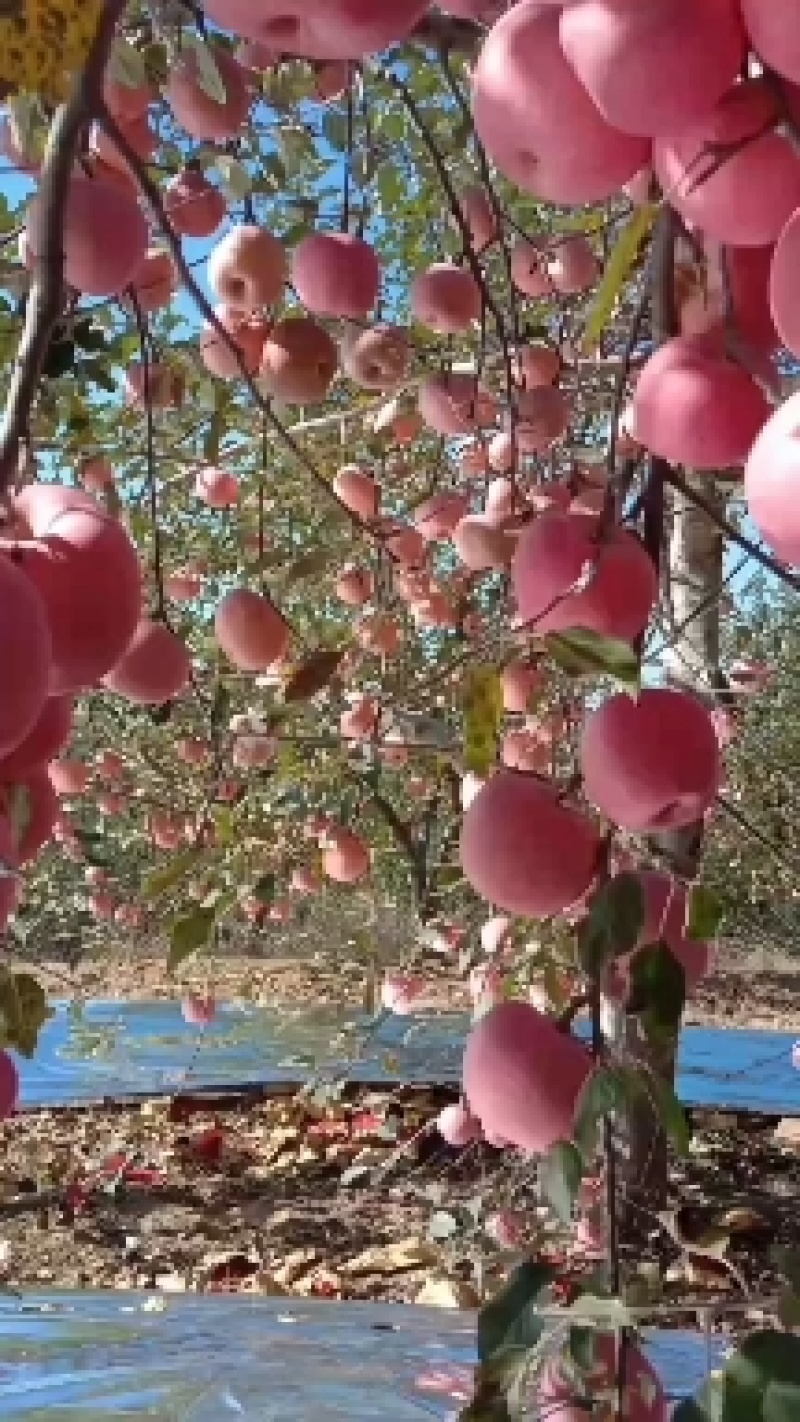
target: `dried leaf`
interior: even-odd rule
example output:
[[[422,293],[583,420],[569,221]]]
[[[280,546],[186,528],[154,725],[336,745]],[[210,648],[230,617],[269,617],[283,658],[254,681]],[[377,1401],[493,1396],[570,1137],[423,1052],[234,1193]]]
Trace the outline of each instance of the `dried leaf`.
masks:
[[[346,648],[320,648],[290,674],[283,685],[283,698],[286,703],[311,699],[327,686],[335,674],[345,654]]]

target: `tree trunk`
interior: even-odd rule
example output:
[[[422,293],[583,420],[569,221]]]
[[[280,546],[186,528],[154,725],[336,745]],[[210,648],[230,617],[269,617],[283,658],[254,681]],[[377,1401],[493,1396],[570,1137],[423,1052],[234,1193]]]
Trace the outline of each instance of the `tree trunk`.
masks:
[[[683,492],[674,491],[668,508],[668,576],[670,619],[662,661],[669,683],[705,697],[719,685],[719,622],[718,595],[723,575],[723,536]],[[647,1099],[633,1104],[617,1124],[616,1136],[619,1151],[620,1223],[624,1238],[626,1220],[632,1226],[643,1223],[643,1214],[665,1208],[667,1189],[667,1140]],[[614,1003],[603,1002],[603,1027],[605,1036],[627,1058],[674,1084],[677,1042],[656,1049],[643,1038],[638,1019],[625,1016]],[[653,843],[678,877],[691,880],[698,872],[704,827],[702,822],[658,837]],[[699,493],[723,510],[725,500],[708,477],[686,475],[689,487],[696,481]]]

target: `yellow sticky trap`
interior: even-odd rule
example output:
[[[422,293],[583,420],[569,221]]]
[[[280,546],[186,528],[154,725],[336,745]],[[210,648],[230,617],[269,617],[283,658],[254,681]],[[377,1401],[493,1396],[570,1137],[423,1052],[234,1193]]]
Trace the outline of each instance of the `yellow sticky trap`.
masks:
[[[106,0],[0,0],[0,80],[14,92],[36,94],[53,102],[60,102],[67,96],[73,76],[80,71],[93,41]]]
[[[466,770],[479,775],[485,775],[496,764],[503,713],[503,699],[501,679],[493,668],[479,667],[470,671],[465,684],[463,700],[464,760]]]

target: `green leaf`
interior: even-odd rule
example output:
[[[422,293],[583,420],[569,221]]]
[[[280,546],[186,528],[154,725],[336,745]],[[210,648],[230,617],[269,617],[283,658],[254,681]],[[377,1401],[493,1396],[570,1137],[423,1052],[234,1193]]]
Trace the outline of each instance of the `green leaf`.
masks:
[[[605,1331],[635,1328],[635,1320],[623,1301],[616,1296],[606,1297],[587,1293],[581,1295],[572,1302],[567,1312],[570,1317]]]
[[[306,661],[293,671],[283,685],[283,698],[286,703],[311,699],[327,686],[335,674],[346,651],[345,647],[337,648],[320,648]]]
[[[234,818],[232,810],[227,806],[223,806],[214,810],[213,815],[213,821],[218,842],[223,848],[232,844],[234,837]]]
[[[686,999],[686,981],[684,969],[665,941],[647,945],[638,951],[631,960],[630,969],[631,988],[626,1010],[630,1014],[643,1016],[646,1034],[655,1038],[668,1037],[678,1031]]]
[[[116,36],[112,44],[106,74],[116,83],[129,88],[139,88],[146,84],[148,75],[144,55],[122,36]]]
[[[29,788],[24,784],[18,784],[11,787],[3,807],[6,815],[10,819],[16,842],[20,842],[30,826],[32,815],[32,802]]]
[[[104,362],[97,359],[80,361],[79,373],[92,383],[109,393],[115,393],[117,389],[117,383]]]
[[[36,979],[27,973],[14,973],[3,968],[0,972],[0,1044],[5,1047],[11,1047],[27,1058],[31,1058],[35,1053],[41,1028],[54,1014],[48,1005],[45,991]]]
[[[184,50],[190,49],[195,58],[197,82],[202,91],[216,103],[221,105],[226,102],[226,88],[214,56],[213,47],[204,40],[200,34],[190,30],[183,30],[181,36],[181,45]]]
[[[170,945],[168,959],[168,971],[173,972],[185,960],[207,945],[211,938],[217,917],[217,907],[203,907],[199,906],[173,921],[170,928]]]
[[[603,1118],[625,1108],[633,1098],[630,1080],[620,1067],[602,1066],[594,1069],[580,1094],[574,1126],[574,1138],[584,1155],[588,1156],[596,1148],[597,1126]]]
[[[496,763],[504,710],[501,678],[493,668],[477,667],[468,674],[462,700],[464,751],[464,763],[467,770],[479,775],[486,774]]]
[[[89,321],[75,322],[73,329],[73,336],[75,344],[79,349],[89,351],[101,351],[107,348],[107,338],[104,331]]]
[[[570,676],[605,675],[628,689],[638,689],[640,678],[640,668],[636,654],[630,644],[583,628],[575,628],[563,633],[547,635],[544,640],[546,650],[559,667]]]
[[[234,202],[245,198],[252,192],[252,181],[251,176],[244,164],[227,154],[220,154],[216,160],[216,168],[219,173],[221,186],[227,197]]]
[[[713,1422],[719,1422],[719,1411],[712,1414],[693,1398],[688,1398],[681,1401],[677,1406],[672,1415],[671,1422]]]
[[[721,1373],[708,1378],[696,1396],[681,1403],[674,1415],[673,1422],[796,1422],[800,1414],[800,1336],[793,1334],[766,1329],[750,1335],[726,1361]]]
[[[539,1163],[538,1177],[542,1195],[562,1221],[569,1222],[583,1174],[583,1161],[580,1153],[574,1144],[568,1141],[559,1141],[552,1146]]]
[[[347,121],[345,113],[339,108],[329,107],[324,112],[322,122],[322,129],[323,137],[330,146],[338,150],[344,150],[347,145]]]
[[[322,546],[303,555],[287,567],[285,574],[285,580],[288,584],[318,575],[327,569],[331,555],[329,548]]]
[[[203,848],[193,847],[182,851],[167,863],[149,875],[142,884],[142,896],[146,902],[151,902],[159,898],[180,883],[197,865],[204,856]]]
[[[591,901],[589,914],[580,926],[577,935],[577,955],[582,970],[592,977],[597,978],[606,964],[614,958],[631,952],[638,942],[645,919],[644,891],[639,876],[633,873],[621,872],[603,884]]]
[[[687,936],[694,941],[705,942],[712,940],[717,936],[724,914],[724,908],[718,895],[706,885],[698,883],[691,886],[689,898]]]
[[[584,350],[588,353],[595,349],[613,315],[628,278],[641,249],[651,233],[658,211],[658,204],[650,203],[638,208],[628,220],[608,258],[587,319],[584,334]]]
[[[746,1339],[735,1354],[727,1361],[724,1371],[722,1422],[743,1422],[745,1410],[738,1405],[739,1400],[749,1400],[751,1418],[760,1416],[765,1422],[795,1422],[800,1415],[800,1336],[764,1329]],[[729,1405],[728,1388],[730,1382],[735,1386],[736,1406]]]
[[[264,873],[256,882],[252,891],[253,896],[260,905],[268,907],[273,903],[275,895],[276,881],[275,875],[271,873]]]
[[[515,1269],[497,1293],[481,1309],[478,1318],[478,1353],[481,1364],[495,1359],[500,1355],[518,1350],[528,1350],[538,1341],[546,1325],[540,1310],[545,1292],[555,1276],[554,1270],[548,1266],[531,1261],[526,1261]]]
[[[215,385],[214,394],[214,410],[209,421],[203,444],[203,455],[205,462],[211,465],[215,465],[219,458],[221,441],[226,432],[226,414],[229,403],[228,393],[219,382]]]
[[[691,1128],[688,1117],[675,1092],[672,1084],[654,1070],[642,1078],[642,1088],[649,1097],[661,1126],[678,1154],[684,1157],[689,1155],[691,1144]]]

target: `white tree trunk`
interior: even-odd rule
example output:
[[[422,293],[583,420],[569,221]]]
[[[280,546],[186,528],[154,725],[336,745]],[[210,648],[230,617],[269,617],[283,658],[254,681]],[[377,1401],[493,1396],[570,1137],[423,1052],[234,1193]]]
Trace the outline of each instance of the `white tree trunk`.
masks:
[[[723,575],[724,539],[708,517],[682,493],[674,491],[667,512],[668,548],[669,625],[666,634],[663,664],[669,683],[705,697],[713,690],[719,673],[720,644],[718,595]],[[646,1099],[631,1108],[617,1124],[616,1136],[620,1152],[619,1168],[623,1190],[622,1222],[629,1208],[631,1223],[641,1222],[641,1212],[659,1210],[665,1205],[667,1184],[667,1142]],[[602,1029],[608,1041],[629,1060],[636,1060],[646,1069],[674,1081],[677,1042],[656,1053],[643,1037],[636,1019],[624,1016],[617,1004],[605,1000],[602,1005]],[[697,872],[702,844],[703,823],[658,838],[658,848],[667,855],[675,873],[691,879]],[[705,500],[724,510],[724,499],[708,476],[686,475],[690,488],[695,481]]]

